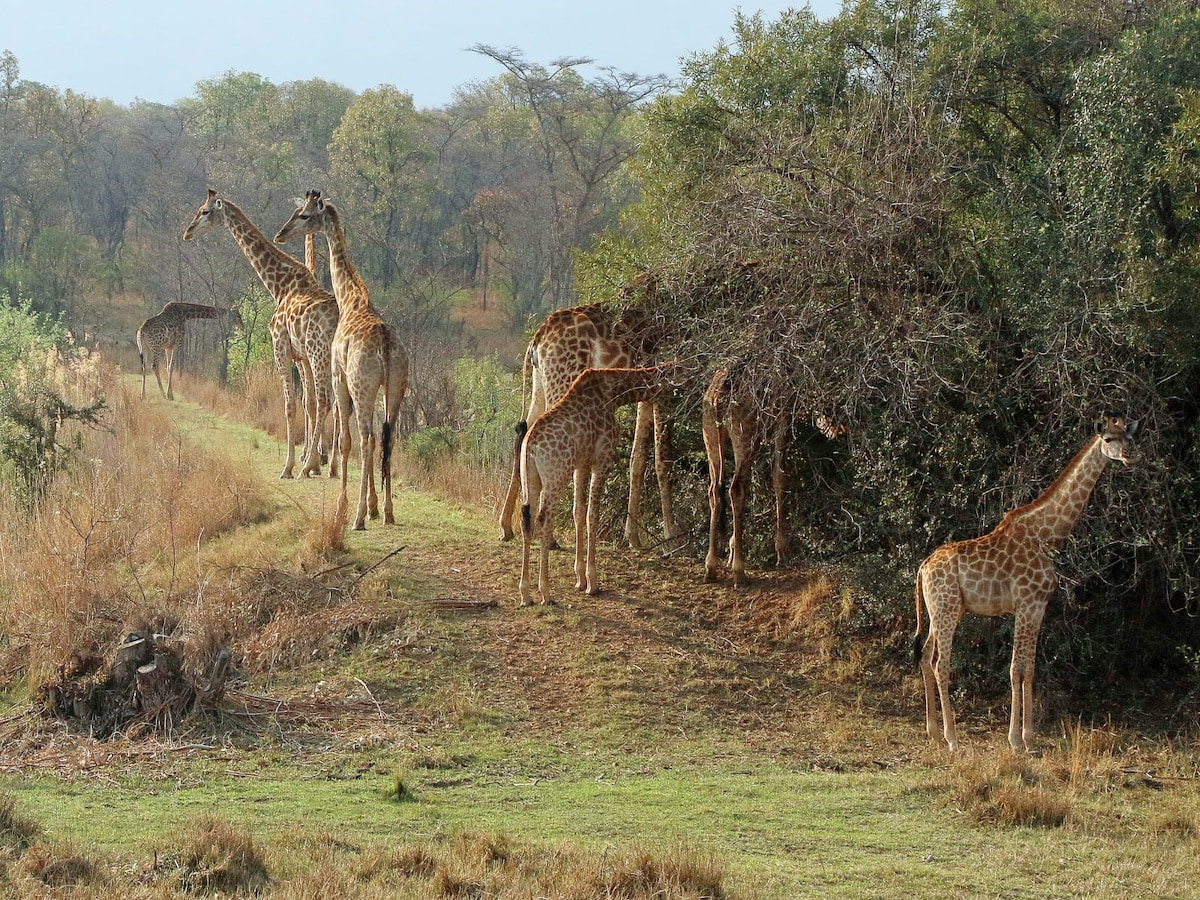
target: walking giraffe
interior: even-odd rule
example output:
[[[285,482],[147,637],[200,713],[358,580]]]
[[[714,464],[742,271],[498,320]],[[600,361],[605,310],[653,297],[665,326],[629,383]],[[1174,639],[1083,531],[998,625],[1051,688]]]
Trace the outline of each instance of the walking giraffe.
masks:
[[[187,321],[194,319],[216,319],[225,311],[213,306],[175,301],[167,302],[158,314],[145,320],[136,331],[136,343],[138,348],[142,380],[142,397],[145,398],[147,357],[156,380],[165,398],[174,401],[172,384],[175,352],[185,339]],[[159,365],[165,356],[167,380],[165,390],[159,372]]]
[[[372,467],[375,446],[374,411],[380,389],[385,396],[380,438],[382,487],[384,492],[384,522],[393,525],[391,455],[400,403],[407,389],[408,357],[393,327],[385,323],[369,302],[367,288],[348,257],[344,232],[337,209],[317,191],[310,191],[274,237],[281,244],[293,237],[324,232],[328,244],[330,273],[340,315],[332,346],[332,369],[342,470],[339,516],[347,511],[347,464],[351,448],[350,413],[354,415],[359,436],[362,471],[354,529],[364,530],[366,516],[378,517],[378,503]]]
[[[619,438],[619,430],[615,414],[619,406],[651,399],[677,364],[671,363],[641,368],[591,368],[578,375],[563,397],[530,425],[521,444],[520,466],[522,490],[521,525],[523,545],[519,588],[522,606],[530,602],[530,545],[535,533],[540,539],[538,590],[542,603],[551,602],[549,579],[549,545],[553,512],[573,473],[574,483],[575,565],[576,589],[591,594],[599,593],[595,560],[601,491]]]
[[[523,384],[533,375],[529,409],[519,426],[509,486],[500,513],[501,541],[508,541],[514,536],[512,525],[521,485],[520,467],[521,437],[547,409],[559,401],[580,373],[589,368],[628,368],[643,362],[654,348],[654,328],[637,310],[611,311],[596,303],[553,311],[533,334],[524,357]],[[665,419],[657,401],[639,402],[630,461],[629,499],[624,538],[633,549],[641,549],[641,501],[646,463],[646,450],[650,429],[654,428],[655,462],[665,534],[669,538],[677,536],[669,474],[669,450]],[[552,531],[548,542],[554,544]]]
[[[1025,751],[1033,736],[1033,693],[1037,639],[1048,602],[1057,585],[1057,575],[1051,555],[1062,547],[1075,526],[1106,463],[1111,459],[1128,464],[1128,443],[1137,430],[1137,421],[1127,421],[1122,414],[1108,413],[1097,435],[1088,441],[1046,491],[1034,501],[1008,512],[992,532],[977,538],[944,544],[927,557],[918,570],[915,593],[918,624],[914,649],[918,649],[923,624],[922,602],[929,613],[929,633],[919,657],[925,692],[927,735],[936,741],[935,690],[940,698],[945,739],[952,752],[957,746],[955,719],[950,697],[950,667],[953,636],[964,611],[987,616],[1014,615],[1014,642],[1010,672],[1012,701],[1008,739],[1015,752]]]
[[[784,464],[788,438],[793,425],[792,411],[781,403],[771,401],[777,398],[773,392],[763,392],[757,382],[742,376],[736,363],[718,368],[702,399],[702,432],[709,468],[709,542],[705,565],[705,582],[716,582],[719,577],[719,553],[722,494],[727,461],[726,442],[731,444],[733,452],[733,473],[729,489],[732,523],[729,545],[729,574],[736,585],[746,583],[743,543],[746,500],[751,486],[753,462],[761,450],[766,436],[770,437],[773,453],[771,467],[775,504],[775,551],[777,564],[782,564],[789,551],[784,499],[787,478]],[[833,440],[845,431],[844,426],[836,426],[824,416],[813,415],[813,425],[828,439]]]
[[[294,362],[300,371],[305,420],[306,446],[300,475],[319,474],[322,454],[327,452],[326,424],[331,407],[330,372],[330,349],[338,318],[338,307],[332,294],[321,286],[310,267],[302,264],[270,241],[235,204],[211,190],[182,236],[185,242],[220,227],[227,227],[276,304],[276,309],[268,324],[276,368],[282,384],[286,427],[287,455],[280,479],[293,478],[297,435],[293,427],[295,403],[292,393],[291,367]],[[337,475],[336,462],[330,456],[330,476]]]

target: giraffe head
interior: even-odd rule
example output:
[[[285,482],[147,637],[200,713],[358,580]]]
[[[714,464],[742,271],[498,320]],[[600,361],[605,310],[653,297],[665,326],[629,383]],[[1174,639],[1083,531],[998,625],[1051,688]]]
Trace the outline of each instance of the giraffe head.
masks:
[[[323,232],[326,219],[327,202],[321,198],[321,191],[309,190],[303,200],[297,200],[297,207],[291,216],[279,230],[274,239],[276,243],[282,244],[294,237]]]
[[[1136,432],[1139,424],[1137,420],[1127,420],[1124,414],[1110,411],[1105,416],[1103,423],[1097,427],[1097,431],[1100,438],[1100,451],[1106,458],[1129,464],[1129,443]]]
[[[226,227],[228,220],[224,202],[213,189],[208,189],[205,201],[200,207],[195,216],[184,232],[183,237],[185,241],[218,228]]]

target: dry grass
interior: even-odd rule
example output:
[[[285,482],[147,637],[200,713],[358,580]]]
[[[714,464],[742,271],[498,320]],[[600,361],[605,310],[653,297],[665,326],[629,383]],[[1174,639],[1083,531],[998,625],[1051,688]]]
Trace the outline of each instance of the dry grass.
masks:
[[[473,508],[496,509],[498,515],[498,504],[507,488],[511,471],[508,465],[490,466],[462,461],[449,455],[440,455],[430,464],[426,464],[403,451],[396,455],[396,474],[403,482],[446,501]]]
[[[189,894],[243,896],[260,892],[268,883],[268,872],[265,860],[250,835],[241,832],[225,821],[210,817],[205,817],[190,827],[178,840],[178,849],[166,854],[165,859],[180,887]]]
[[[280,378],[272,365],[253,366],[246,374],[244,382],[235,390],[224,388],[209,380],[190,376],[185,373],[176,375],[177,390],[191,400],[201,404],[218,414],[259,429],[280,440],[286,439],[283,393]],[[295,411],[293,418],[294,433],[304,435],[303,395],[297,384],[293,393]]]
[[[30,846],[41,830],[37,823],[17,812],[16,805],[16,798],[8,792],[2,792],[0,796],[0,848],[11,850],[22,850]]]
[[[32,686],[38,684],[76,647],[115,636],[133,618],[145,617],[153,609],[176,609],[175,619],[190,604],[205,600],[198,547],[251,521],[259,513],[262,491],[255,476],[222,456],[200,452],[174,431],[167,416],[112,374],[94,387],[109,400],[104,428],[86,434],[86,455],[80,455],[71,471],[57,479],[40,510],[27,518],[7,499],[6,527],[0,537],[0,588],[6,601],[0,609],[0,626],[10,637],[7,671],[24,670]]]

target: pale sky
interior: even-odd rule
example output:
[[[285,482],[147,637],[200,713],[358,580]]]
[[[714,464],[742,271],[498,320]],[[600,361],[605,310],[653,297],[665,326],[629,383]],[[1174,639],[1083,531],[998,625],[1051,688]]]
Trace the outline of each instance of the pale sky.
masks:
[[[232,71],[253,72],[276,84],[319,78],[344,85],[357,93],[386,83],[412,95],[417,108],[443,107],[452,101],[455,88],[503,74],[494,61],[466,49],[477,44],[519,49],[528,62],[547,66],[560,57],[588,57],[598,65],[643,75],[680,76],[680,59],[731,38],[736,9],[773,21],[787,8],[808,5],[824,21],[838,13],[842,0],[743,0],[599,0],[591,4],[557,0],[425,0],[419,3],[360,0],[194,0],[187,4],[166,0],[14,0],[5,4],[0,48],[16,55],[22,78],[127,105],[137,99],[169,104],[194,94],[196,82]]]

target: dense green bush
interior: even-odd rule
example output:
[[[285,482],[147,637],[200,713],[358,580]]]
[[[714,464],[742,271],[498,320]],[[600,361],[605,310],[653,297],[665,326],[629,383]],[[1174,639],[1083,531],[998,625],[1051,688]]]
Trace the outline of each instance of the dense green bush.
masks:
[[[28,302],[13,307],[6,297],[0,297],[0,479],[9,482],[18,501],[27,508],[35,505],[53,479],[68,463],[71,451],[80,449],[79,434],[68,440],[63,439],[62,427],[69,422],[96,423],[104,407],[104,399],[94,400],[82,406],[75,406],[64,397],[54,378],[56,365],[67,341],[67,334],[54,320],[33,311]]]
[[[796,518],[812,556],[871,555],[889,570],[875,581],[896,613],[911,617],[912,593],[890,594],[939,543],[989,531],[1006,511],[1039,495],[1063,469],[1106,408],[1124,410],[1144,426],[1134,466],[1106,474],[1059,561],[1065,585],[1043,631],[1043,646],[1067,689],[1087,693],[1098,681],[1120,688],[1190,673],[1181,690],[1197,691],[1191,659],[1200,643],[1200,540],[1196,470],[1200,361],[1197,357],[1200,156],[1195,139],[1200,88],[1200,14],[1181,4],[1148,5],[1134,20],[1117,0],[1075,9],[1044,1],[961,0],[954,4],[860,0],[826,23],[795,9],[772,23],[740,17],[734,42],[690,60],[681,92],[655,101],[644,118],[636,169],[643,197],[627,214],[630,238],[605,241],[581,268],[582,280],[600,291],[643,268],[654,274],[636,300],[657,317],[682,358],[696,361],[696,397],[714,369],[734,359],[761,396],[788,403],[800,438],[817,414],[846,425],[843,447],[815,478],[805,473],[803,447],[793,454],[803,497]]]

